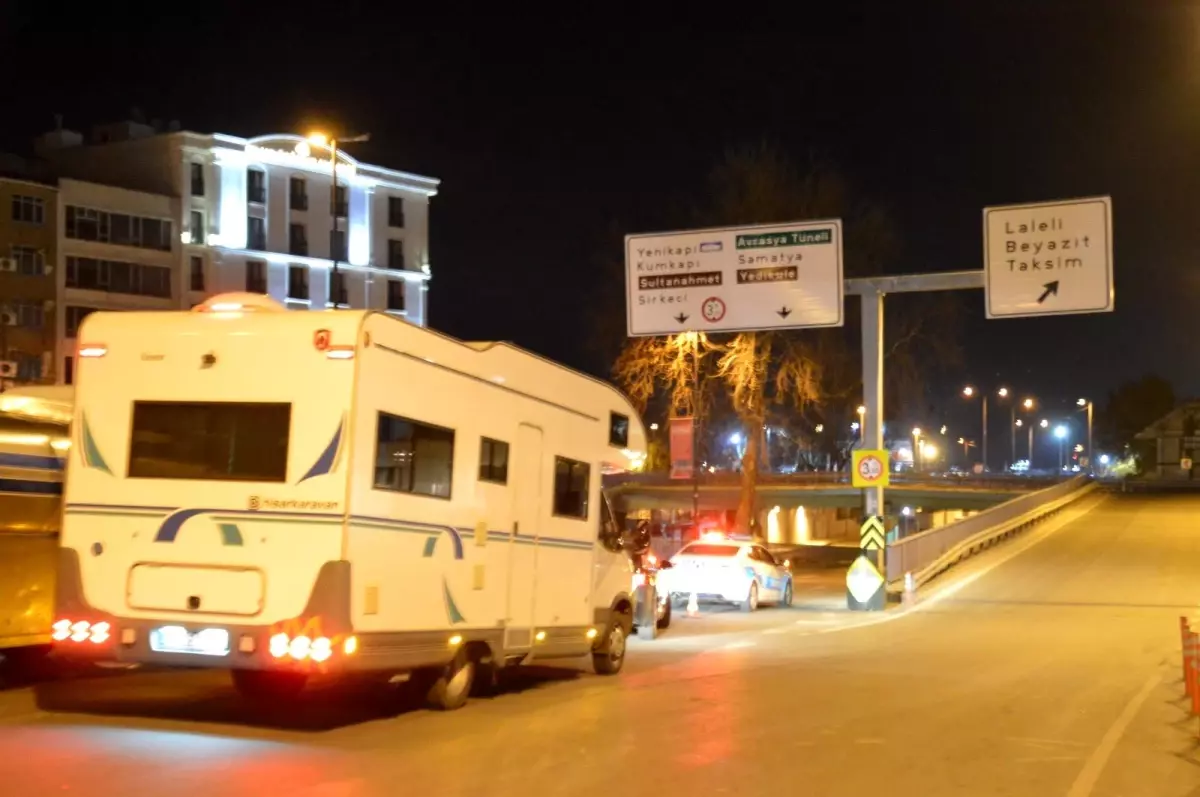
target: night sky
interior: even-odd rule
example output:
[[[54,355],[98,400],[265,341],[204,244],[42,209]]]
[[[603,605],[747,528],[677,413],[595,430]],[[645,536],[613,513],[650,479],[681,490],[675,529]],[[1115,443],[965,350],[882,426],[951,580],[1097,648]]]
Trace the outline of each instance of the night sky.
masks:
[[[980,269],[982,206],[1110,193],[1115,206],[1116,313],[1037,320],[985,321],[982,292],[965,295],[964,368],[944,389],[948,406],[960,381],[1007,383],[1050,397],[1100,396],[1122,380],[1155,370],[1173,381],[1180,395],[1200,395],[1200,225],[1196,221],[1200,179],[1200,19],[1181,3],[938,3],[929,10],[875,11],[779,19],[730,20],[718,34],[619,15],[549,28],[525,11],[463,27],[417,18],[399,3],[390,17],[370,4],[286,4],[271,12],[209,4],[172,10],[170,18],[103,8],[91,19],[47,4],[9,1],[0,12],[0,50],[8,67],[0,84],[0,148],[20,151],[59,114],[75,129],[127,116],[131,106],[194,130],[251,135],[322,128],[373,135],[354,156],[444,180],[431,209],[431,325],[459,337],[510,340],[568,364],[603,374],[607,366],[592,354],[583,317],[595,287],[595,258],[620,233],[661,229],[678,202],[696,198],[707,172],[728,147],[771,139],[802,161],[813,153],[838,165],[864,197],[886,206],[902,231],[904,250],[890,272]],[[37,63],[56,64],[54,73],[38,73]]]

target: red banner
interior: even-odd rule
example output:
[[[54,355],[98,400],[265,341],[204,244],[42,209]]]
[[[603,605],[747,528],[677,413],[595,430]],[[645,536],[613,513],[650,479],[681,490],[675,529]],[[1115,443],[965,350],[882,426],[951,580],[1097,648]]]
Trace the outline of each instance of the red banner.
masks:
[[[671,469],[670,474],[671,479],[689,479],[693,477],[694,441],[694,422],[692,417],[670,418],[669,425],[669,440]]]

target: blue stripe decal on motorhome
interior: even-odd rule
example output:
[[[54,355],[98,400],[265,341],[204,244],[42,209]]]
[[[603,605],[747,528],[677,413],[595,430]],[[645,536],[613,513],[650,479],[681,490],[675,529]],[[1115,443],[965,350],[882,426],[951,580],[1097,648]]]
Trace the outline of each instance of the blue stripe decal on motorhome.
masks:
[[[50,456],[0,452],[0,466],[7,467],[18,467],[60,471],[64,470],[64,461],[58,457]]]
[[[176,507],[85,503],[68,503],[64,509],[69,513],[94,514],[144,514],[154,516],[170,515],[157,532],[156,541],[173,542],[183,522],[199,514],[212,514],[217,521],[229,520],[233,521],[259,518],[304,521],[341,521],[345,517],[340,513],[298,512],[207,508],[181,510]],[[375,526],[388,530],[426,535],[435,541],[445,534],[451,538],[454,548],[454,559],[464,559],[463,535],[474,535],[473,529],[371,516],[355,515],[349,518],[350,524]],[[591,550],[595,545],[594,541],[565,538],[543,537],[537,538],[527,535],[513,535],[508,531],[488,530],[488,540],[529,545],[535,544],[566,549]],[[172,517],[178,519],[170,523]]]
[[[341,444],[345,422],[344,414],[333,437],[323,452],[309,470],[297,483],[298,484],[316,476],[323,475],[330,473],[335,469]]]
[[[350,518],[351,523],[363,522],[382,526],[391,530],[412,532],[426,534],[433,532],[446,532],[451,537],[454,547],[454,558],[460,560],[464,558],[462,537],[458,529],[453,527],[440,525],[396,520],[385,518],[355,515]]]
[[[85,465],[111,475],[111,471],[93,438],[87,419],[86,413],[81,411],[81,418],[82,458]]]

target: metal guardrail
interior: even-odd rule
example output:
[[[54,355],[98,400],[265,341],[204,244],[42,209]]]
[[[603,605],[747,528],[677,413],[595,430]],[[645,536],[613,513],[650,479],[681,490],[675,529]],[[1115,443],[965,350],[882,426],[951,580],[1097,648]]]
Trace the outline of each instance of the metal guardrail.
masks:
[[[892,474],[889,481],[893,487],[924,487],[973,490],[1028,490],[1063,481],[1053,477],[1031,477],[1016,475],[991,474],[982,476],[944,477],[925,474]],[[759,487],[850,486],[850,475],[844,472],[803,472],[792,474],[761,474],[757,483]],[[623,474],[606,475],[604,482],[605,489],[643,487],[668,487],[692,490],[693,482],[689,479],[672,479],[661,473]],[[740,486],[740,474],[727,472],[704,474],[699,481],[701,488],[736,488]]]
[[[1069,480],[1041,490],[1023,495],[948,525],[915,534],[889,544],[887,554],[887,579],[889,583],[902,580],[910,572],[915,586],[920,586],[962,559],[1020,531],[1085,495],[1098,486],[1087,476],[1081,475]]]

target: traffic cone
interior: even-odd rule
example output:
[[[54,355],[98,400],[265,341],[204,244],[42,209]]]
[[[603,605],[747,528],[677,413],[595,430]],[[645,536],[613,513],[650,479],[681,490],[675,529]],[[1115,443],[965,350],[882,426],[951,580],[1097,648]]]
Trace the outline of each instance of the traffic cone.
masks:
[[[698,615],[698,600],[696,592],[691,592],[687,606],[687,615],[694,617]]]

